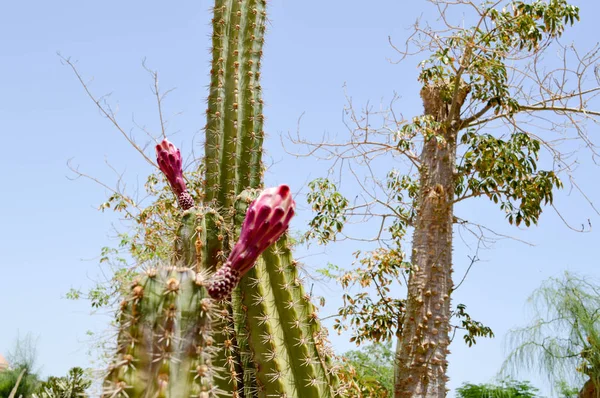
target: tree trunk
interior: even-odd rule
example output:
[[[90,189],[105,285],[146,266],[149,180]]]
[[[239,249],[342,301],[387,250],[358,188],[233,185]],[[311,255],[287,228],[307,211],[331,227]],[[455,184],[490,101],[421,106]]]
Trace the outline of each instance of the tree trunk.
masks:
[[[578,395],[579,398],[598,398],[599,395],[595,385],[591,378],[584,384]]]
[[[421,93],[426,115],[431,115],[438,122],[442,123],[433,136],[424,132],[425,140],[421,154],[420,187],[412,246],[412,268],[408,284],[408,294],[402,334],[397,340],[394,397],[446,397],[446,376],[449,339],[450,295],[452,287],[452,230],[453,226],[454,174],[456,151],[456,131],[448,121],[450,104],[442,100],[451,89],[447,86],[431,84],[423,88]],[[463,87],[457,96],[458,108],[462,105],[468,90]]]

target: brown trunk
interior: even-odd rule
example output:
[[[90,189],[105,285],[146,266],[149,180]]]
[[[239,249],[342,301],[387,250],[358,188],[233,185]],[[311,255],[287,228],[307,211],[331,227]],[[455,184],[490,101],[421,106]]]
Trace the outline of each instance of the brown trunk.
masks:
[[[581,398],[598,398],[599,394],[594,383],[590,378],[584,385],[580,391],[579,392],[578,397]]]
[[[452,230],[453,226],[454,174],[456,151],[456,132],[447,121],[450,105],[442,100],[443,92],[453,91],[440,85],[430,85],[422,89],[421,94],[425,108],[425,114],[433,116],[436,121],[442,122],[442,126],[435,134],[443,139],[433,137],[425,140],[421,155],[420,186],[417,214],[414,229],[411,263],[413,268],[409,280],[403,331],[398,340],[395,371],[395,397],[446,397],[446,375],[449,338],[450,296],[452,285]],[[458,105],[462,105],[467,93],[467,89],[461,89],[458,96]]]

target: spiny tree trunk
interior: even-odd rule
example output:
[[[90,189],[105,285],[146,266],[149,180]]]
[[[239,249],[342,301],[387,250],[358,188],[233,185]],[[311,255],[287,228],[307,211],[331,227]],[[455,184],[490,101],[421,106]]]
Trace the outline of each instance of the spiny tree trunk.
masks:
[[[598,398],[600,395],[596,388],[596,387],[592,379],[589,379],[584,385],[578,394],[579,398]]]
[[[450,121],[455,118],[450,115],[450,104],[443,100],[454,91],[446,83],[425,86],[421,92],[426,114],[441,124],[431,132],[424,132],[425,140],[421,155],[420,188],[411,259],[412,269],[408,285],[408,295],[402,335],[398,339],[396,358],[398,363],[395,369],[395,397],[444,397],[447,393],[445,388],[449,337],[450,297],[452,286],[452,242],[454,183],[453,171],[455,167],[457,130]],[[454,97],[456,111],[461,108],[468,91],[465,86]]]

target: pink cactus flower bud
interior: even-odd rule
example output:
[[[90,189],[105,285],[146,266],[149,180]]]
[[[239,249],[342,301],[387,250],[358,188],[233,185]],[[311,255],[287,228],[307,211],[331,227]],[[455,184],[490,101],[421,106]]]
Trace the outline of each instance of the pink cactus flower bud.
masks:
[[[177,197],[180,206],[184,211],[194,206],[194,203],[192,198],[187,191],[186,184],[183,177],[182,164],[180,150],[166,139],[164,139],[160,144],[156,146],[157,161],[160,169],[165,175],[173,191]]]
[[[295,203],[292,198],[290,188],[285,184],[278,187],[265,189],[256,200],[251,203],[246,214],[242,227],[239,239],[235,245],[225,264],[217,271],[208,283],[208,292],[214,299],[222,299],[228,296],[244,274],[253,267],[260,254],[266,250],[270,245],[276,242],[287,229],[295,210]]]

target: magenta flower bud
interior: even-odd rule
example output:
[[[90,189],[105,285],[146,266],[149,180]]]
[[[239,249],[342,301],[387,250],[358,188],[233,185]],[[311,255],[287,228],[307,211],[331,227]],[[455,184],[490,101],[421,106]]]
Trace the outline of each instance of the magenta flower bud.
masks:
[[[160,169],[165,175],[171,187],[177,198],[179,204],[182,209],[186,210],[194,206],[194,203],[192,198],[187,191],[186,184],[183,177],[182,162],[180,150],[166,139],[164,139],[160,144],[156,146],[157,161]]]
[[[290,189],[286,184],[281,186],[264,190],[260,195],[249,207],[242,225],[240,236],[225,264],[217,271],[208,283],[208,292],[214,299],[221,299],[228,296],[244,274],[253,267],[259,256],[272,244],[276,242],[287,229],[295,210],[295,203],[291,195]]]

